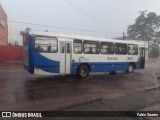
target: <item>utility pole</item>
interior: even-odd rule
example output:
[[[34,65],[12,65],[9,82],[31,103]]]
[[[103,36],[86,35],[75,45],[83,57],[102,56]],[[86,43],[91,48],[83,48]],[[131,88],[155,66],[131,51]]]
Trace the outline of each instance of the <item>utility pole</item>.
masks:
[[[123,30],[123,40],[125,40],[125,34]]]

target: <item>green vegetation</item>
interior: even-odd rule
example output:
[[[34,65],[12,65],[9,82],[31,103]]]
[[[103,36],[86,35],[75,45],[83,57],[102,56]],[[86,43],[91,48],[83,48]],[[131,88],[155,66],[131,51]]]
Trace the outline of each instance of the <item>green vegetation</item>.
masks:
[[[149,12],[149,13],[146,11],[140,11],[140,15],[136,18],[135,23],[133,25],[129,25],[127,31],[128,36],[130,39],[134,39],[143,40],[149,41],[149,57],[159,57],[160,55],[160,15],[157,15],[157,14],[153,12]]]

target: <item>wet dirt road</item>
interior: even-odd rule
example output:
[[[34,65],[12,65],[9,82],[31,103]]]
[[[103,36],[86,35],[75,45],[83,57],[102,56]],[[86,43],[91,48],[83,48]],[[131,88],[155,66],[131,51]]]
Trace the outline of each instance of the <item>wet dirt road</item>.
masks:
[[[24,70],[21,63],[7,63],[1,62],[0,65],[0,111],[18,111],[25,110],[29,111],[29,110],[33,111],[60,110],[66,109],[77,110],[81,110],[82,108],[79,109],[78,105],[87,103],[98,100],[101,100],[106,104],[108,110],[117,110],[117,100],[120,101],[119,104],[123,103],[123,106],[119,107],[120,110],[138,109],[138,108],[143,100],[144,96],[147,94],[147,98],[151,101],[155,100],[155,92],[154,90],[146,93],[145,89],[148,88],[159,85],[159,81],[155,78],[160,75],[160,67],[159,60],[155,61],[151,60],[147,62],[146,69],[138,71],[132,74],[120,73],[114,76],[110,76],[105,74],[96,75],[92,75],[88,78],[83,80],[79,79],[74,76],[41,76],[31,75]],[[142,96],[141,102],[132,102],[134,108],[129,108],[131,99],[134,95],[136,98],[136,94],[138,99],[138,95]],[[106,110],[103,107],[98,109],[94,106],[85,107],[86,110]],[[153,96],[149,99],[148,97],[148,93]],[[147,102],[145,105],[148,106]],[[109,98],[111,100],[109,103]],[[103,100],[108,100],[107,102]],[[160,93],[156,93],[158,95]],[[78,107],[72,107],[77,106]]]

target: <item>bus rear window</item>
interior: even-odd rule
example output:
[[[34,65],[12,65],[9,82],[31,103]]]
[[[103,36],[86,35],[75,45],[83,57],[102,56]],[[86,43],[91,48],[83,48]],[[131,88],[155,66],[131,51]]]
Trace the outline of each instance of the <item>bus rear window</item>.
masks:
[[[35,50],[36,52],[47,53],[57,53],[58,49],[58,42],[57,38],[49,37],[35,37]]]

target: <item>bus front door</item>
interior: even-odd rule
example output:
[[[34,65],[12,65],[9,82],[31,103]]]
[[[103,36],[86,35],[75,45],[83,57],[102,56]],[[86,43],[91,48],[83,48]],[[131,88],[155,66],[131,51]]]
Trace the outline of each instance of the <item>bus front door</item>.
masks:
[[[145,48],[141,48],[140,57],[140,61],[141,63],[140,68],[143,69],[145,68]]]
[[[72,45],[71,47],[71,42],[61,41],[60,44],[60,74],[65,75],[66,74],[70,74],[71,72],[71,52],[72,48],[71,50]]]

